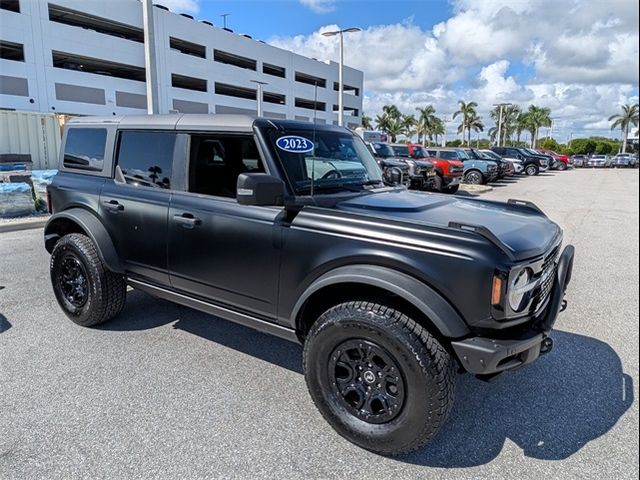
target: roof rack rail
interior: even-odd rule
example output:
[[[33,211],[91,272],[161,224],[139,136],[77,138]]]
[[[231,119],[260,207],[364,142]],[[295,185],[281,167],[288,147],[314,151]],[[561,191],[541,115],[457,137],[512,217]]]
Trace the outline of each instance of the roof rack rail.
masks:
[[[516,259],[512,250],[487,228],[480,225],[470,224],[459,222],[451,221],[447,224],[449,228],[454,228],[460,230],[476,233],[488,240],[502,250],[509,258],[511,260],[515,261]]]
[[[508,199],[507,204],[511,206],[525,207],[535,211],[536,212],[546,217],[546,214],[536,205],[532,202],[524,200],[514,199]]]

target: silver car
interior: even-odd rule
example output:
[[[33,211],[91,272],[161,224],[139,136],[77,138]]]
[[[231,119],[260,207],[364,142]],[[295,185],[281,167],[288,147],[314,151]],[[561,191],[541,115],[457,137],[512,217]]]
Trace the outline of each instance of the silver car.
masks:
[[[613,158],[612,165],[613,167],[620,168],[627,167],[625,168],[633,167],[635,162],[634,163],[634,158],[631,154],[625,153],[620,153]]]
[[[604,155],[596,154],[598,155],[593,155],[588,159],[587,164],[588,167],[599,168],[607,168],[611,166],[611,159],[609,155]]]

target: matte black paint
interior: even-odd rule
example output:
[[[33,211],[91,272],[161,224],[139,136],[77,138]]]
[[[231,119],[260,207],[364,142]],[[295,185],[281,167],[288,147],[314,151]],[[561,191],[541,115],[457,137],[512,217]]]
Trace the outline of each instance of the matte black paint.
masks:
[[[562,230],[534,206],[518,203],[510,204],[407,191],[403,188],[376,188],[363,192],[293,198],[291,187],[285,180],[285,207],[241,205],[234,199],[186,193],[188,130],[180,129],[174,153],[172,190],[130,185],[114,180],[113,150],[105,152],[104,167],[112,173],[93,175],[60,172],[49,187],[54,214],[44,231],[48,251],[64,231],[65,222],[72,222],[93,239],[106,266],[127,276],[129,283],[146,291],[289,339],[297,339],[299,315],[307,301],[322,293],[326,286],[356,283],[384,289],[411,303],[433,322],[442,337],[460,340],[487,329],[495,332],[532,321],[529,315],[507,321],[495,317],[489,301],[495,272],[508,272],[528,262],[539,261],[561,242]],[[265,130],[292,128],[299,130],[316,128],[344,132],[340,127],[307,124],[298,122],[257,119],[252,127],[266,174],[286,179],[265,137]],[[490,238],[473,231],[450,227],[451,222],[480,224],[493,233]],[[244,127],[240,125],[226,133],[223,127],[211,129],[211,133],[235,134]],[[160,130],[175,130],[181,121],[179,116]],[[117,123],[109,124],[110,138],[117,136]],[[84,129],[92,123],[83,119]]]

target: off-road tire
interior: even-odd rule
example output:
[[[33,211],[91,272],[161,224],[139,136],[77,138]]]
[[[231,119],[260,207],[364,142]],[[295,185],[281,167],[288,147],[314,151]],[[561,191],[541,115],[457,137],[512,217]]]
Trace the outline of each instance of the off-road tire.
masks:
[[[453,194],[457,193],[461,185],[457,184],[456,185],[447,187],[443,189],[443,192],[449,194]]]
[[[539,173],[539,167],[534,164],[530,164],[525,167],[525,173],[529,176],[537,176]]]
[[[485,183],[485,178],[483,174],[478,170],[469,170],[465,175],[465,183],[476,185],[481,185]]]
[[[67,316],[76,324],[87,327],[98,325],[111,319],[120,313],[125,305],[126,295],[126,284],[123,276],[109,271],[100,259],[96,247],[90,238],[81,234],[74,233],[62,237],[56,244],[51,255],[50,268],[51,281],[56,299]],[[73,263],[78,262],[86,293],[82,305],[73,304],[65,295],[63,289],[65,262]]]
[[[440,194],[443,190],[443,180],[441,176],[440,175],[436,175],[433,179],[430,187],[432,191],[439,192]]]
[[[360,447],[384,455],[394,455],[403,454],[419,448],[431,440],[445,421],[453,405],[455,385],[455,361],[437,340],[422,326],[398,310],[380,304],[364,301],[353,301],[335,306],[323,313],[313,325],[304,344],[303,358],[305,377],[310,394],[315,404],[328,423],[342,436]],[[345,396],[340,394],[336,376],[332,374],[331,365],[338,365],[342,346],[355,342],[364,342],[364,350],[371,344],[377,345],[397,367],[396,371],[402,381],[403,403],[396,408],[393,417],[384,422],[364,421],[362,409],[345,404]],[[364,378],[348,377],[354,381],[366,379],[366,371],[359,374]],[[374,356],[368,356],[373,362],[378,363]],[[386,379],[383,388],[390,388]],[[358,365],[353,371],[363,371]]]

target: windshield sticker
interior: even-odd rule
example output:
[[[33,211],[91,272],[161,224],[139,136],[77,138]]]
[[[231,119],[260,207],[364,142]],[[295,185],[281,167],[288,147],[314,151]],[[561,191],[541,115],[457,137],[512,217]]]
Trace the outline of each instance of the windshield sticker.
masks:
[[[278,148],[284,151],[295,153],[305,153],[313,151],[315,145],[311,141],[303,137],[297,136],[284,136],[277,139],[276,144]]]

